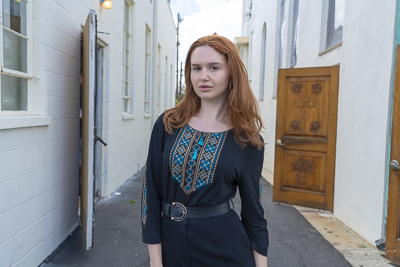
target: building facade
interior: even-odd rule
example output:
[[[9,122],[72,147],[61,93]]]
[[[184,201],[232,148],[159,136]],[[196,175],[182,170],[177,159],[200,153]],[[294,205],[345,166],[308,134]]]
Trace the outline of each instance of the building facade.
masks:
[[[0,138],[0,228],[0,266],[37,266],[58,247],[61,243],[79,224],[78,211],[80,191],[80,167],[82,143],[80,139],[82,65],[83,54],[82,43],[83,27],[91,9],[96,13],[97,35],[96,49],[97,133],[107,145],[96,144],[94,190],[94,197],[107,197],[144,166],[152,125],[162,111],[174,105],[176,48],[176,29],[170,9],[168,0],[153,0],[139,1],[133,0],[113,1],[112,9],[105,9],[98,0],[75,0],[71,1],[49,0],[28,1],[24,0],[1,0],[3,18],[0,42],[1,71]]]
[[[302,69],[339,66],[337,113],[335,141],[334,166],[330,171],[334,174],[333,197],[333,215],[372,244],[386,235],[386,223],[388,172],[392,110],[396,29],[397,9],[397,0],[392,0],[379,3],[372,0],[364,2],[340,0],[314,1],[292,0],[267,1],[257,0],[244,0],[242,35],[236,42],[247,66],[252,88],[259,102],[265,126],[263,136],[266,143],[264,170],[264,176],[276,186],[274,178],[276,163],[275,152],[285,144],[275,144],[281,136],[276,136],[276,130],[280,123],[277,119],[278,91],[279,86],[278,75],[280,69]],[[293,172],[295,168],[293,163],[287,172]]]

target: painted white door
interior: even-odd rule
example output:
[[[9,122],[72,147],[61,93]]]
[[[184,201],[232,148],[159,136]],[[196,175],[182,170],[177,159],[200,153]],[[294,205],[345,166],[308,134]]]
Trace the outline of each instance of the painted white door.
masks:
[[[81,179],[81,222],[87,250],[91,249],[93,245],[93,233],[94,211],[94,153],[95,135],[94,131],[95,109],[95,46],[96,42],[95,29],[95,22],[96,16],[94,10],[90,10],[88,17],[83,30],[82,75],[82,156]]]

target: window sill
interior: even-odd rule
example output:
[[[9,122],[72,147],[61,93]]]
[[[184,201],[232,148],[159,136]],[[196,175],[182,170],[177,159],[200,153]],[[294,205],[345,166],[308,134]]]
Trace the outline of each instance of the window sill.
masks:
[[[32,127],[47,126],[51,124],[51,118],[50,116],[38,115],[22,115],[18,116],[0,116],[0,130],[5,129],[10,129],[21,128]]]
[[[123,113],[122,116],[122,120],[133,120],[135,119],[135,115],[133,114],[127,113]]]
[[[144,118],[151,118],[151,114],[149,113],[144,113]]]
[[[325,50],[320,52],[319,55],[319,56],[323,56],[322,55],[327,53],[342,45],[342,42],[340,42],[336,44],[329,48]]]

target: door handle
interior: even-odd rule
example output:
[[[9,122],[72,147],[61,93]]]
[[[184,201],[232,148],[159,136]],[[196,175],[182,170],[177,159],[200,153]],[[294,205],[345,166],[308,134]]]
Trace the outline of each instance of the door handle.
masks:
[[[107,142],[106,144],[104,141],[101,137],[97,136],[95,136],[95,142],[99,141],[101,143],[105,146],[107,146]]]
[[[279,146],[285,146],[284,142],[283,144],[282,141],[279,139],[276,140],[276,145]]]
[[[393,170],[400,170],[400,168],[399,164],[397,160],[392,160],[389,165],[389,167]]]

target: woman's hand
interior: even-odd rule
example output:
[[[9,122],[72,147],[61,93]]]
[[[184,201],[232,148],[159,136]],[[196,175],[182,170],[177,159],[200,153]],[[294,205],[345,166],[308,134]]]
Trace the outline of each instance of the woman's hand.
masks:
[[[253,253],[255,260],[256,267],[267,267],[267,257],[264,256],[260,254],[253,250]]]
[[[150,258],[150,266],[153,267],[163,267],[162,260],[162,245],[160,244],[150,245],[149,243],[148,248],[148,250]]]

